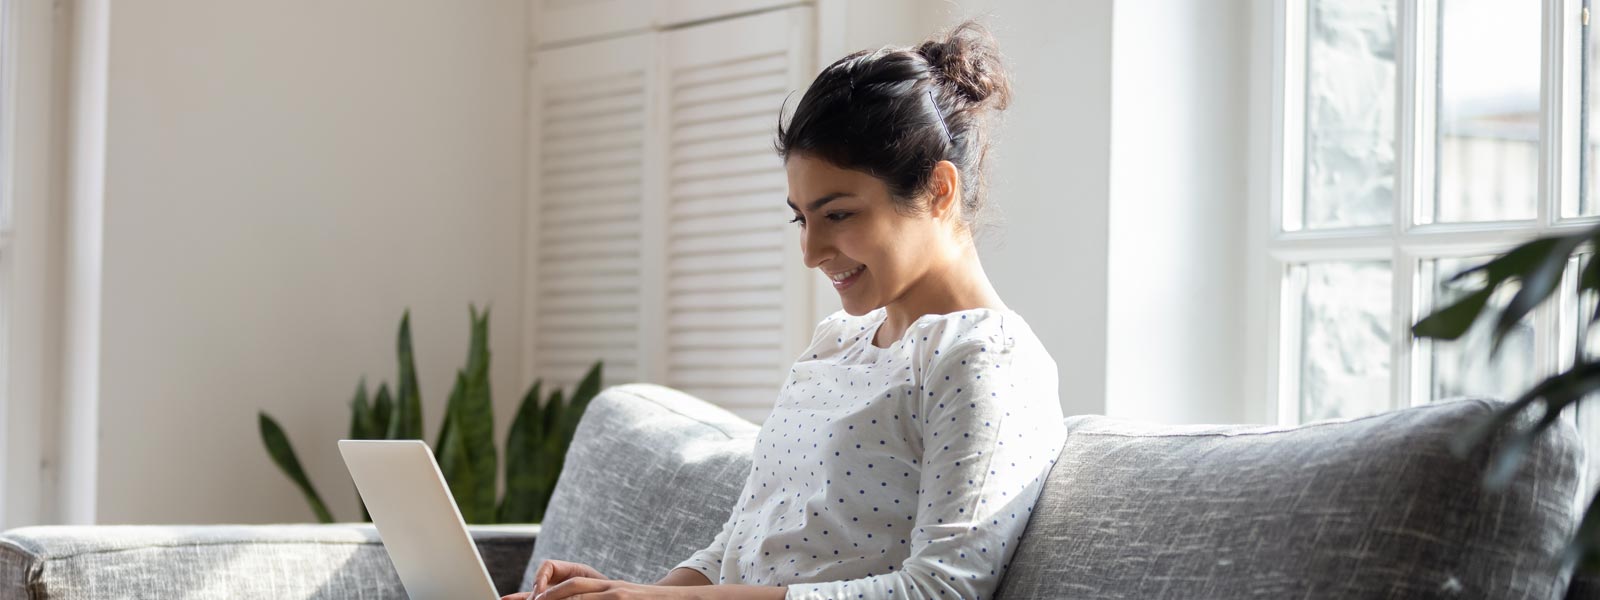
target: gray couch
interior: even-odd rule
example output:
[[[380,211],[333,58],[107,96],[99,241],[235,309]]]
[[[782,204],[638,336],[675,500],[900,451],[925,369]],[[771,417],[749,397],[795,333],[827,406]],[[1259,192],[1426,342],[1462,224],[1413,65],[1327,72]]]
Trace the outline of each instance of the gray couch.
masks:
[[[1600,598],[1585,577],[1570,585],[1553,561],[1581,511],[1578,477],[1582,460],[1576,431],[1567,423],[1543,438],[1504,491],[1488,492],[1478,484],[1488,447],[1461,461],[1444,450],[1445,440],[1494,407],[1488,401],[1466,400],[1405,409],[1371,417],[1290,428],[1247,426],[1153,426],[1088,415],[1068,418],[1069,437],[1002,581],[999,598],[1156,598],[1319,597]],[[680,392],[656,386],[630,385],[611,388],[594,400],[582,422],[543,526],[474,528],[480,551],[502,593],[528,588],[526,578],[545,557],[584,562],[615,578],[648,582],[711,540],[724,521],[744,480],[757,426]],[[40,527],[11,530],[0,537],[0,599],[199,598],[404,598],[403,590],[371,527],[357,525],[169,527]]]

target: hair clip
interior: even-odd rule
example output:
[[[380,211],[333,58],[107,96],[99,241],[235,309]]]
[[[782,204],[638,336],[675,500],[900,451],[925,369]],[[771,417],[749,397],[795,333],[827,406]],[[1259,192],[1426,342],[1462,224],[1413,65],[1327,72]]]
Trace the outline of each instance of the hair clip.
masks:
[[[925,89],[926,95],[933,112],[936,116],[942,131],[949,142],[953,145],[953,138],[943,117],[938,108],[938,105],[934,97],[932,87]]]

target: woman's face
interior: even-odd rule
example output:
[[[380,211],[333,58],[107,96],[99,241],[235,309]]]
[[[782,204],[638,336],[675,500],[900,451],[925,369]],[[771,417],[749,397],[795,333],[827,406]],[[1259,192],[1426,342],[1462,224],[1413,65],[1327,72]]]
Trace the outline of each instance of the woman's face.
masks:
[[[847,313],[858,316],[897,301],[947,256],[948,231],[929,210],[901,212],[894,207],[886,184],[865,172],[839,168],[826,161],[795,153],[787,159],[788,201],[801,228],[801,246],[806,267],[820,269],[832,282]]]

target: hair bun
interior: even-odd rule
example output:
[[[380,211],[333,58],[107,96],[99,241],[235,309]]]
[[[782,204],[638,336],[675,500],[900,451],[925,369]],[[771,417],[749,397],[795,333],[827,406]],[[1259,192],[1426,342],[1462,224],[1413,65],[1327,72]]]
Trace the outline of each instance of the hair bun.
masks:
[[[943,35],[925,41],[916,48],[935,71],[936,81],[951,88],[972,103],[989,105],[996,110],[1004,110],[1009,103],[1011,93],[1009,79],[995,40],[986,27],[974,20],[968,20],[956,26]]]

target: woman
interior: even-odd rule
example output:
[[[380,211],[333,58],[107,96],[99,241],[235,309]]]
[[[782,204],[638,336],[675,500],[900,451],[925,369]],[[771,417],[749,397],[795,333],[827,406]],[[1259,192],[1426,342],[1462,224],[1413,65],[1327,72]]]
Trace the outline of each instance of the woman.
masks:
[[[537,570],[535,591],[512,598],[991,598],[1025,527],[1041,485],[1064,441],[1055,364],[1019,315],[1007,309],[987,279],[973,244],[974,223],[983,205],[989,120],[1009,102],[1009,84],[991,37],[981,26],[970,22],[914,48],[886,48],[852,54],[825,69],[803,95],[787,127],[779,125],[775,149],[786,165],[789,198],[807,267],[819,269],[831,279],[844,307],[818,325],[810,346],[797,361],[759,435],[745,488],[720,534],[653,585],[612,581],[586,565],[550,560]]]

